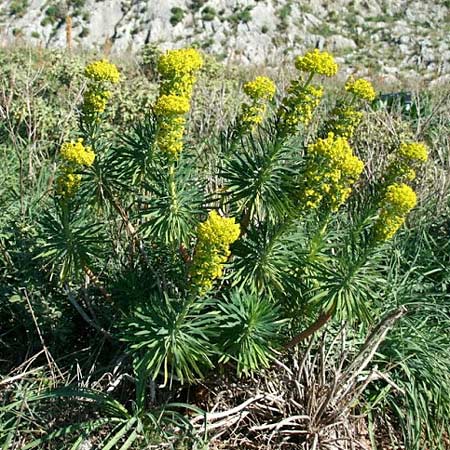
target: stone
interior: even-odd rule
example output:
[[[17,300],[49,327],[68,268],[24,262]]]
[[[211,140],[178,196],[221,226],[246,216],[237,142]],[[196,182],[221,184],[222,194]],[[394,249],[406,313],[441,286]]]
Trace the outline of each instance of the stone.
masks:
[[[400,44],[398,47],[399,50],[402,55],[409,55],[411,51],[411,47],[405,44]]]
[[[336,35],[327,39],[327,47],[331,50],[333,51],[347,49],[355,49],[358,47],[357,46],[354,40],[345,37],[340,35]]]
[[[412,37],[406,34],[402,34],[399,38],[398,43],[401,44],[406,45],[411,44],[412,39],[410,38]]]
[[[450,74],[446,74],[441,76],[440,76],[430,82],[430,86],[435,87],[440,87],[444,85],[450,85]]]

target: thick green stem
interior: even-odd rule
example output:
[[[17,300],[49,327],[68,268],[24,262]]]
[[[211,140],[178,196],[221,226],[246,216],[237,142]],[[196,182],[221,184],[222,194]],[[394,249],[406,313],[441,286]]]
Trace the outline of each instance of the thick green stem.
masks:
[[[311,72],[309,75],[309,76],[306,81],[303,87],[303,89],[306,89],[308,87],[312,80],[314,76],[314,72]]]
[[[169,194],[171,199],[172,205],[173,208],[176,209],[178,205],[177,200],[177,194],[175,178],[175,161],[171,159],[169,167]]]

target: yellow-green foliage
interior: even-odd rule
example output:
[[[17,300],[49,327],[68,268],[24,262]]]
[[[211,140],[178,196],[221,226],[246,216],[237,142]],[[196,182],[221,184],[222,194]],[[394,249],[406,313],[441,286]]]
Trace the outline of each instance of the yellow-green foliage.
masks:
[[[375,235],[376,239],[382,241],[391,239],[404,222],[409,211],[416,206],[417,200],[416,194],[411,187],[403,183],[395,183],[388,186],[381,203],[381,210],[377,221],[375,225]]]
[[[171,158],[176,159],[183,148],[183,138],[186,122],[186,118],[182,116],[177,116],[172,115],[168,116],[159,116],[160,121],[157,139],[158,147]]]
[[[242,112],[238,121],[240,122],[243,131],[250,131],[263,121],[267,107],[266,102],[272,100],[276,91],[276,87],[274,82],[269,77],[259,76],[253,80],[244,84],[243,88],[246,95],[250,98],[250,102],[242,104]]]
[[[84,166],[88,167],[92,165],[95,158],[95,154],[90,146],[83,146],[83,139],[79,138],[76,142],[72,141],[63,143],[60,150],[60,156],[63,162],[63,163],[60,169],[60,173],[56,181],[56,192],[63,197],[70,197],[74,195],[78,189],[82,179],[81,174],[77,173]]]
[[[304,56],[297,57],[295,61],[295,66],[299,72],[304,72],[308,75],[305,81],[300,74],[300,79],[292,81],[287,90],[287,95],[282,101],[278,113],[280,121],[279,125],[284,134],[294,134],[300,124],[306,126],[310,123],[314,111],[318,106],[323,95],[323,88],[320,86],[315,86],[310,84],[315,75],[321,75],[329,77],[334,76],[338,70],[338,65],[336,64],[332,55],[326,52],[322,52],[316,49],[306,53]]]
[[[67,168],[62,168],[60,174],[56,180],[56,192],[63,197],[67,198],[71,197],[75,194],[79,187],[82,179],[81,175],[73,173]]]
[[[278,113],[281,121],[281,126],[284,127],[287,133],[294,133],[300,124],[307,126],[310,122],[312,118],[314,110],[317,108],[323,95],[323,88],[319,86],[307,85],[306,86],[297,81],[293,81],[287,90],[287,94],[283,101]]]
[[[84,94],[84,99],[83,110],[86,115],[96,115],[104,112],[107,104],[111,97],[112,93],[107,86],[119,83],[120,79],[120,74],[116,66],[106,60],[100,60],[90,63],[85,67],[84,74],[88,81],[88,87]]]
[[[403,142],[394,154],[392,160],[387,169],[385,178],[388,182],[397,181],[413,181],[416,177],[416,171],[420,166],[422,164],[426,162],[428,158],[428,152],[427,148],[423,143],[413,142]]]
[[[299,71],[308,73],[313,74],[323,75],[329,77],[336,75],[338,70],[338,66],[334,60],[333,56],[327,52],[323,52],[317,49],[308,52],[303,56],[296,57],[295,66]]]
[[[325,139],[319,139],[314,143],[309,145],[307,151],[308,159],[305,174],[305,186],[304,190],[301,194],[301,199],[305,206],[311,208],[318,208],[324,201],[332,210],[336,210],[340,205],[346,201],[351,192],[352,185],[357,181],[361,174],[364,166],[363,162],[359,158],[355,156],[346,138],[339,136],[336,137],[331,131]]]
[[[363,117],[363,113],[350,106],[342,105],[338,105],[330,112],[330,116],[325,125],[326,132],[333,132],[336,136],[340,136],[349,139],[353,136]]]
[[[331,131],[337,136],[341,136],[349,139],[352,138],[363,117],[363,113],[354,106],[355,101],[359,99],[367,101],[373,101],[377,95],[370,81],[363,79],[356,79],[350,78],[345,85],[345,90],[353,95],[352,96],[351,100],[345,99],[337,104],[331,112],[329,117],[325,123],[324,129],[326,133]]]
[[[104,59],[97,61],[91,63],[86,66],[84,73],[86,77],[93,82],[102,83],[108,82],[113,84],[117,84],[120,80],[120,74],[116,66]]]
[[[210,212],[207,220],[198,226],[197,237],[197,243],[191,270],[191,275],[193,286],[201,292],[205,292],[212,287],[214,280],[221,277],[223,270],[223,265],[227,260],[230,255],[230,245],[238,239],[240,232],[240,226],[236,224],[234,218],[226,218],[221,216],[214,210]]]
[[[373,101],[376,97],[376,93],[371,82],[367,80],[362,78],[354,80],[355,79],[351,78],[345,83],[345,90],[364,100],[369,101]]]
[[[84,111],[87,113],[103,113],[105,110],[108,102],[112,95],[111,91],[105,90],[97,90],[99,89],[91,86],[84,94]]]
[[[155,105],[154,110],[159,126],[157,137],[157,142],[159,147],[171,160],[175,160],[182,150],[183,144],[183,137],[186,121],[185,114],[189,112],[193,86],[196,80],[196,74],[203,64],[203,60],[200,54],[194,49],[169,50],[160,57],[158,64],[158,70],[161,76],[160,95]]]

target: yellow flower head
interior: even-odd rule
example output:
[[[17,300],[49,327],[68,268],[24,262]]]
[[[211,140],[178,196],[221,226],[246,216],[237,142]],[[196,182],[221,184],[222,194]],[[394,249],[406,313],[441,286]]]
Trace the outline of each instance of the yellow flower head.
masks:
[[[416,176],[416,171],[428,158],[428,150],[424,143],[412,142],[407,143],[402,143],[394,154],[390,163],[386,170],[385,177],[386,182],[389,183],[414,180]]]
[[[405,217],[401,216],[394,215],[390,215],[387,211],[382,210],[375,226],[375,239],[379,241],[385,241],[391,239],[402,225],[405,221]]]
[[[71,197],[75,194],[79,187],[81,182],[81,175],[72,173],[68,171],[63,171],[63,173],[57,178],[56,183],[56,190],[57,194],[67,198],[67,197]]]
[[[252,81],[245,83],[243,87],[245,93],[253,100],[271,100],[274,96],[276,91],[276,87],[274,83],[270,78],[263,76],[258,76]]]
[[[251,104],[251,105],[244,103],[242,106],[242,113],[239,120],[242,126],[243,131],[252,131],[258,124],[262,123],[266,109],[266,105],[262,104]]]
[[[401,143],[401,144],[397,152],[400,157],[413,162],[426,162],[428,158],[428,150],[424,143],[412,142],[410,143]]]
[[[346,91],[347,91],[362,99],[369,101],[373,101],[376,97],[376,93],[371,82],[367,80],[362,78],[354,80],[355,79],[351,78],[346,82],[345,87]]]
[[[381,203],[381,210],[375,226],[375,239],[381,241],[387,240],[393,237],[394,235],[404,222],[407,215],[416,205],[417,201],[417,197],[412,188],[403,183],[393,183],[387,187],[387,188]]]
[[[162,77],[169,78],[179,77],[185,75],[192,74],[200,69],[203,65],[203,59],[200,53],[196,50],[192,48],[185,49],[169,50],[161,56],[158,62],[158,70]]]
[[[91,80],[97,82],[109,82],[116,85],[120,80],[120,74],[117,68],[114,64],[108,62],[108,61],[104,59],[97,61],[93,62],[87,65],[84,72],[86,77]]]
[[[195,49],[189,48],[190,49],[169,50],[159,58],[158,65],[158,70],[162,78],[160,86],[160,95],[176,95],[191,98],[193,87],[196,80],[195,74],[203,65],[203,59],[199,52]]]
[[[295,66],[299,71],[318,74],[323,75],[330,77],[335,75],[338,70],[338,66],[334,60],[333,56],[327,52],[316,49],[308,52],[303,56],[298,56],[295,62]]]
[[[112,95],[111,91],[105,90],[100,90],[93,88],[87,90],[84,94],[84,101],[83,108],[84,112],[88,114],[103,113],[105,110],[108,102]]]
[[[95,155],[90,146],[83,146],[83,139],[79,138],[76,142],[73,141],[65,143],[61,146],[60,153],[61,157],[66,161],[66,163],[77,165],[91,166],[94,163]]]
[[[223,269],[223,265],[227,260],[230,254],[229,246],[238,239],[240,232],[240,226],[235,223],[235,219],[222,217],[215,211],[211,211],[206,221],[199,225],[197,235],[198,239],[195,251],[191,273],[193,285],[201,291],[199,292],[204,292],[211,288],[214,280],[222,275]]]
[[[154,109],[156,115],[158,119],[159,126],[156,140],[159,148],[171,158],[177,158],[183,147],[183,137],[186,121],[185,114],[189,111],[190,107],[189,99],[185,97],[176,95],[161,95],[157,100]]]
[[[413,189],[404,183],[395,183],[387,187],[383,202],[383,207],[388,210],[395,213],[397,215],[405,215],[412,209],[416,206],[417,201],[417,197]]]
[[[334,133],[330,132],[326,139],[318,139],[315,143],[308,145],[308,153],[311,155],[316,155],[324,157],[328,160],[347,177],[356,180],[361,175],[364,165],[362,161],[354,155],[350,145],[346,138],[339,136],[335,137]]]
[[[177,158],[183,147],[183,137],[186,120],[183,116],[167,117],[163,116],[163,120],[160,121],[157,137],[157,143],[160,149],[172,158]]]
[[[358,180],[364,168],[364,164],[353,152],[346,138],[337,136],[330,132],[325,140],[320,138],[314,143],[308,146],[308,159],[305,174],[305,185],[302,195],[303,202],[307,207],[316,208],[325,200],[332,210],[337,210],[340,205],[346,201],[350,194],[352,185]]]
[[[278,112],[282,125],[288,133],[294,133],[300,123],[304,125],[308,125],[312,118],[314,110],[317,108],[323,95],[323,88],[310,85],[305,87],[297,81],[293,81],[288,89],[288,95],[283,99],[282,104]]]
[[[227,218],[221,216],[214,210],[210,212],[207,220],[199,225],[198,230],[198,238],[201,243],[205,243],[208,245],[212,245],[218,249],[222,249],[229,246],[231,244],[239,237],[240,232],[240,228],[239,224],[236,224],[234,218]]]
[[[265,102],[272,99],[275,94],[276,88],[274,83],[269,77],[259,76],[252,81],[246,83],[243,88],[245,93],[250,97],[250,102],[242,104],[242,112],[239,120],[242,132],[251,132],[256,126],[262,122],[267,108]]]
[[[189,112],[190,106],[189,99],[181,96],[175,95],[163,95],[158,98],[154,108],[155,113],[157,116],[178,115],[187,114],[185,113]]]
[[[359,125],[362,119],[363,115],[360,111],[355,110],[353,107],[349,106],[342,105],[334,108],[330,115],[330,119],[326,122],[325,127],[326,132],[333,132],[337,136],[341,136],[349,139],[352,137],[356,129]]]

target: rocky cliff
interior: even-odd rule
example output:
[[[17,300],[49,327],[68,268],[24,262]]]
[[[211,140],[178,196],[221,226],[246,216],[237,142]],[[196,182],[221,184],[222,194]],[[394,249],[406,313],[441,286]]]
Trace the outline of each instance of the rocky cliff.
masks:
[[[118,51],[131,51],[140,49],[145,43],[155,43],[163,48],[187,45],[196,45],[212,53],[244,63],[278,64],[284,55],[300,52],[309,47],[328,48],[346,65],[358,70],[364,67],[387,76],[422,76],[434,78],[450,73],[450,0],[266,0],[0,0],[0,24],[3,43],[16,39],[27,39],[46,46],[66,46],[66,17],[70,16],[73,45],[84,47],[110,47]]]

